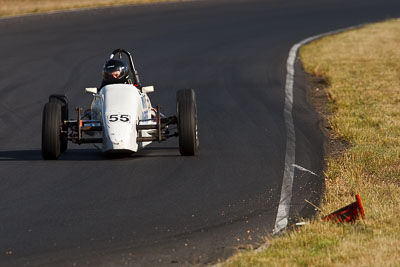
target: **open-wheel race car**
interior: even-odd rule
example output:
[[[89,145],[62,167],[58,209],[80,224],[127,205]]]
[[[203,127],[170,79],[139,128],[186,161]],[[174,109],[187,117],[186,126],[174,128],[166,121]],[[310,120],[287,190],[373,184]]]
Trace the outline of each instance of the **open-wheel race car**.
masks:
[[[79,107],[75,108],[76,114],[75,119],[69,119],[67,96],[54,94],[49,96],[49,102],[45,104],[43,112],[42,129],[42,155],[44,159],[56,159],[67,150],[68,141],[78,144],[95,143],[101,143],[101,150],[105,153],[118,153],[123,154],[136,152],[155,141],[160,142],[172,137],[179,137],[179,145],[180,155],[191,156],[196,154],[198,150],[197,110],[194,89],[188,89],[178,90],[176,94],[176,116],[166,116],[161,113],[159,106],[153,107],[147,94],[154,91],[154,86],[141,86],[138,74],[135,68],[131,54],[122,48],[113,51],[103,70],[104,79],[100,88],[86,88],[85,92],[93,95],[93,99],[89,109],[84,111]],[[129,60],[129,65],[121,59],[123,55]],[[118,66],[122,61],[124,65]],[[113,72],[108,73],[108,69]]]

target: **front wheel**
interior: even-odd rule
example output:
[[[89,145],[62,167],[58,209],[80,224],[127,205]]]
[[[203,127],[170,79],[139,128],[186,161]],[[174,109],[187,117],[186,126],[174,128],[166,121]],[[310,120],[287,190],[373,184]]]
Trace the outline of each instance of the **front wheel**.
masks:
[[[66,96],[58,94],[54,94],[49,96],[49,102],[59,103],[61,106],[61,119],[63,122],[67,120],[68,120],[68,100]],[[68,132],[68,127],[65,125],[63,125],[62,130],[63,130],[61,136],[62,136],[61,141],[61,153],[63,153],[67,150],[68,144],[67,134]]]
[[[47,160],[55,160],[60,156],[62,147],[62,134],[61,136],[62,123],[61,119],[62,117],[61,104],[54,102],[48,102],[44,107],[42,121],[42,157]]]
[[[197,114],[197,109],[196,104],[195,93],[193,89],[185,89],[177,91],[177,109],[178,125],[179,143],[179,147],[181,155],[186,156],[192,156],[196,154],[198,150],[199,141],[198,140]]]

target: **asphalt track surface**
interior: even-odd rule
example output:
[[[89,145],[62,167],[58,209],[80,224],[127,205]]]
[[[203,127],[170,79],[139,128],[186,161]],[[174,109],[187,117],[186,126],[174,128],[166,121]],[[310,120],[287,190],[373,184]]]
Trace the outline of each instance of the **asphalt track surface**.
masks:
[[[249,244],[256,246],[262,245],[262,237],[271,234],[275,221],[281,187],[286,144],[286,131],[283,117],[286,58],[292,45],[310,36],[344,27],[400,16],[400,1],[317,1],[233,0],[229,1],[204,1],[106,9],[24,17],[0,20],[0,266],[91,266],[212,264]],[[175,114],[175,90],[183,88],[195,88],[197,95],[199,119],[200,153],[195,157],[180,157],[176,139],[152,147],[131,157],[106,160],[92,145],[82,146],[71,145],[58,161],[42,161],[40,153],[42,109],[50,93],[66,93],[70,100],[70,117],[74,106],[88,106],[91,97],[84,94],[84,88],[100,85],[102,65],[111,51],[119,46],[132,51],[143,84],[155,86],[156,90],[151,96],[153,105],[160,104],[166,114]],[[297,63],[293,112],[296,135],[296,164],[317,173],[319,177],[296,169],[290,223],[298,216],[312,216],[313,208],[306,200],[317,203],[322,190],[323,140],[317,117],[307,102],[306,91],[307,78]]]

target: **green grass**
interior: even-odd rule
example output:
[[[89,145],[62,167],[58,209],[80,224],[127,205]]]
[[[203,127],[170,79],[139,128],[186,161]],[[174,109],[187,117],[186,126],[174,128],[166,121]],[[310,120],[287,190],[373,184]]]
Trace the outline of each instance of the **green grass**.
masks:
[[[336,224],[322,221],[318,218],[302,228],[289,232],[278,238],[267,240],[270,245],[267,250],[257,253],[253,251],[237,254],[226,263],[227,266],[338,266],[346,265],[355,266],[400,266],[400,20],[391,20],[385,22],[366,26],[362,28],[323,38],[303,47],[300,51],[300,57],[307,72],[326,81],[329,103],[332,114],[327,118],[332,128],[333,137],[349,144],[347,150],[337,156],[328,156],[326,173],[326,190],[321,208],[323,214],[327,214],[354,201],[354,194],[360,194],[367,218],[354,224]]]

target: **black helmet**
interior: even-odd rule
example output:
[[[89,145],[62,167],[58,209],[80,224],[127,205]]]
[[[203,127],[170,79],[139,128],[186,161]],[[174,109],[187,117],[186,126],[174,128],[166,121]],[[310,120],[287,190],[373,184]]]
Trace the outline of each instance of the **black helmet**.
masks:
[[[127,82],[128,79],[129,69],[128,65],[123,61],[122,60],[110,59],[104,64],[103,69],[102,76],[103,74],[104,80],[108,83],[123,83]]]

